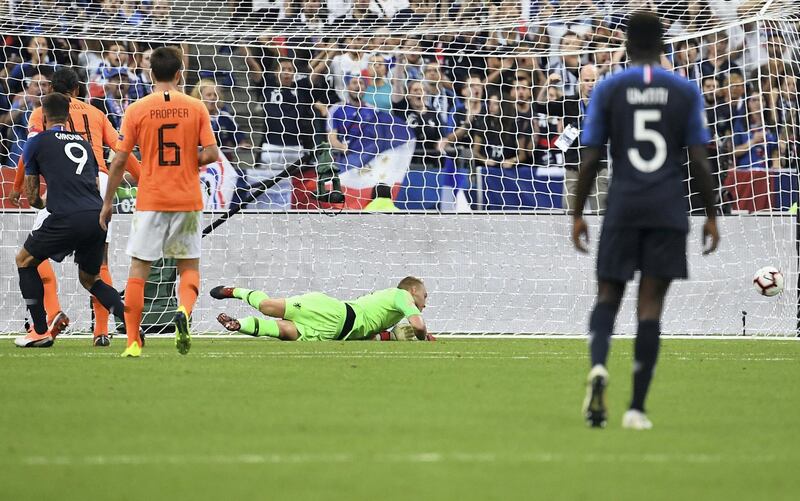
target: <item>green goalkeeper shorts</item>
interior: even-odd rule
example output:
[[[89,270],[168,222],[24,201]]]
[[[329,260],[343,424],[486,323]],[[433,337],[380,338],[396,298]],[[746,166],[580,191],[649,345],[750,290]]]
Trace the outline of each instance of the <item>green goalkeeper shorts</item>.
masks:
[[[306,341],[336,340],[340,333],[346,318],[346,308],[343,302],[322,293],[314,292],[286,298],[286,306],[285,319],[294,323],[300,336],[297,340]]]

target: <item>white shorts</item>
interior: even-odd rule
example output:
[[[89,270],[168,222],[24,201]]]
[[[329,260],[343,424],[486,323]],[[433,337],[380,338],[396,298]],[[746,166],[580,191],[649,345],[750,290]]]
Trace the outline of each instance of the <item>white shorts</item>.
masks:
[[[50,214],[46,208],[38,210],[32,229],[32,231],[39,229]],[[99,189],[101,198],[104,199],[107,191],[108,175],[104,172],[99,172]],[[108,243],[111,241],[112,225],[109,223],[105,242]]]
[[[188,259],[199,258],[201,253],[202,225],[202,211],[176,212],[146,211],[136,211],[133,216],[131,229],[126,251],[129,256],[146,261],[154,261],[161,258]]]

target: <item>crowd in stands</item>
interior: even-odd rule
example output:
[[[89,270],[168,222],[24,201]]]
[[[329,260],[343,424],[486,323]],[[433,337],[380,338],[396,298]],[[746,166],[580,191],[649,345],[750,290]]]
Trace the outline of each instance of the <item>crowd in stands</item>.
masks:
[[[603,79],[625,67],[623,13],[634,7],[651,7],[663,14],[669,36],[686,35],[735,17],[740,1],[698,0],[680,1],[500,0],[255,0],[228,2],[232,26],[253,22],[280,35],[257,36],[247,44],[183,44],[187,65],[187,92],[202,100],[210,112],[221,149],[249,182],[270,178],[309,151],[329,144],[335,157],[345,159],[396,138],[378,136],[398,133],[392,123],[403,122],[416,140],[412,170],[447,170],[464,175],[456,184],[468,190],[475,172],[498,173],[523,167],[551,173],[564,168],[564,208],[570,207],[580,161],[579,134],[592,89]],[[800,107],[797,83],[800,70],[796,28],[793,34],[753,23],[671,43],[662,63],[702,87],[713,141],[709,144],[721,209],[759,210],[777,208],[775,171],[798,168],[800,153]],[[5,36],[0,61],[0,131],[3,135],[2,165],[14,166],[24,142],[27,116],[47,90],[47,79],[57,65],[68,65],[80,71],[86,98],[109,115],[117,127],[128,104],[150,93],[149,54],[157,44],[93,39]],[[166,31],[176,24],[170,0],[107,1],[77,0],[72,4],[135,28]],[[449,31],[426,35],[403,35],[404,29],[433,17],[449,19],[455,25],[467,18],[470,26],[492,26],[492,18],[523,19],[514,27],[484,31]],[[288,180],[260,199],[267,208],[287,208],[292,204]],[[605,169],[598,179],[591,207],[602,209],[610,175]],[[523,20],[555,18],[567,8],[583,13],[576,22],[530,23]]]

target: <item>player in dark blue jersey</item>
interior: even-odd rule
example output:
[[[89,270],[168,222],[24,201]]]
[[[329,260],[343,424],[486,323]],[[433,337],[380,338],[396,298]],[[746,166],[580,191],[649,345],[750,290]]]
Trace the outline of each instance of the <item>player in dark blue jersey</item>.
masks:
[[[663,43],[663,27],[655,14],[640,12],[630,18],[626,35],[626,48],[631,63],[628,69],[605,80],[594,89],[581,141],[585,148],[578,183],[572,237],[575,248],[587,252],[588,230],[582,214],[591,186],[598,172],[601,150],[609,142],[613,173],[597,256],[598,296],[589,324],[591,365],[583,414],[590,426],[603,427],[606,422],[605,388],[608,382],[606,364],[614,323],[626,285],[638,269],[641,273],[638,295],[638,326],[634,349],[633,396],[629,409],[623,417],[623,428],[648,429],[653,426],[645,414],[644,403],[657,359],[660,340],[660,320],[665,296],[672,280],[687,277],[686,246],[688,199],[685,189],[685,148],[689,154],[689,169],[704,202],[707,218],[703,228],[704,254],[714,251],[719,241],[706,149],[709,140],[702,97],[697,86],[659,66]]]
[[[48,329],[43,301],[44,295],[43,284],[36,267],[45,259],[60,261],[72,252],[79,267],[79,281],[101,304],[123,322],[124,309],[119,293],[100,279],[99,272],[103,260],[106,232],[100,227],[99,216],[102,206],[98,184],[98,166],[91,145],[79,134],[66,131],[65,124],[69,116],[70,98],[58,93],[51,93],[42,99],[45,122],[50,128],[27,141],[23,151],[25,170],[25,193],[32,207],[41,209],[46,206],[40,195],[40,176],[44,177],[48,187],[46,207],[50,214],[40,227],[31,233],[16,256],[21,292],[33,320],[33,328],[27,335],[15,339],[15,345],[22,347],[45,347],[53,345],[53,337]]]

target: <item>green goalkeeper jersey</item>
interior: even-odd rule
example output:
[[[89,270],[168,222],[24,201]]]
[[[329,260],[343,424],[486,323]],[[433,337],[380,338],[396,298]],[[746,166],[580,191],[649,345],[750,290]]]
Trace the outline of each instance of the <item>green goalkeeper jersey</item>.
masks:
[[[397,324],[401,320],[420,313],[410,293],[404,289],[390,288],[369,294],[352,301],[347,301],[356,314],[354,325],[347,339],[352,340],[366,339]]]

